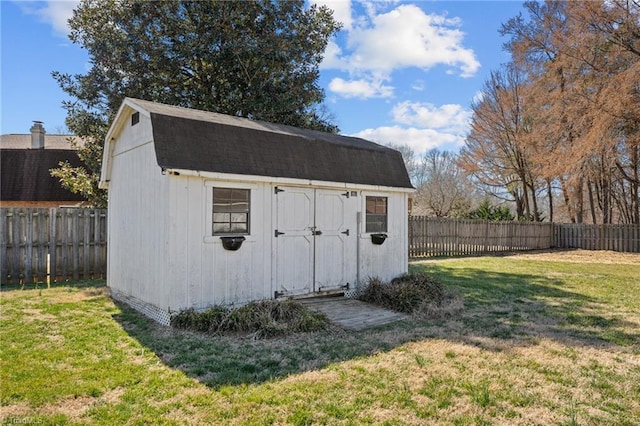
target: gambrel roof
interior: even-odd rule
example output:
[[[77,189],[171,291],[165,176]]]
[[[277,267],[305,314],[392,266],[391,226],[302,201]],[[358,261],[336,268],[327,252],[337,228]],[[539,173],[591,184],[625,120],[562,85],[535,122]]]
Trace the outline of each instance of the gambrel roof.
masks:
[[[125,105],[150,116],[157,163],[162,169],[174,169],[300,179],[405,188],[412,188],[401,154],[397,151],[363,139],[275,124],[215,113],[172,106],[136,99],[126,98],[118,114],[122,114]]]

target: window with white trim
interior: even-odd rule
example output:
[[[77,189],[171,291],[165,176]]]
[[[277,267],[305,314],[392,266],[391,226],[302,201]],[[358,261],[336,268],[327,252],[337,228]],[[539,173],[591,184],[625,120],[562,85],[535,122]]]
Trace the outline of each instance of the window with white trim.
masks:
[[[250,214],[250,189],[226,188],[213,187],[213,196],[212,235],[228,235],[232,234],[239,235],[248,235],[250,232],[249,226]]]
[[[366,196],[366,217],[365,232],[370,233],[387,232],[387,211],[388,199],[387,197],[373,196]]]

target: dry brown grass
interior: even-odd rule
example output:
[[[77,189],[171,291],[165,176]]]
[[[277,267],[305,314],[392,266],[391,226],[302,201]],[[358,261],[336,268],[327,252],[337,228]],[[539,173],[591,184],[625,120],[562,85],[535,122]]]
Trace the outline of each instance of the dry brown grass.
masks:
[[[636,265],[640,265],[640,253],[628,253],[602,250],[596,251],[577,249],[575,250],[553,250],[537,251],[512,254],[506,257],[513,258],[535,260],[578,263],[621,264]]]

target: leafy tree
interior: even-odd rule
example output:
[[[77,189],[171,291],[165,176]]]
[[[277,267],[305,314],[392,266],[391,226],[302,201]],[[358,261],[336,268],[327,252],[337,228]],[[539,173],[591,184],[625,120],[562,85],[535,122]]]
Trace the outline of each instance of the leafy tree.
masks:
[[[107,195],[97,189],[104,137],[109,125],[124,97],[133,97],[175,105],[337,133],[337,127],[330,122],[322,106],[324,92],[318,84],[319,68],[327,42],[340,28],[327,7],[306,6],[303,0],[279,1],[210,1],[83,0],[75,10],[69,24],[71,29],[70,40],[88,50],[91,68],[85,75],[72,75],[54,72],[53,76],[72,100],[62,103],[68,114],[66,122],[68,128],[87,142],[78,152],[87,167],[78,169],[65,164],[53,172],[70,190],[82,193],[95,205],[105,205]]]

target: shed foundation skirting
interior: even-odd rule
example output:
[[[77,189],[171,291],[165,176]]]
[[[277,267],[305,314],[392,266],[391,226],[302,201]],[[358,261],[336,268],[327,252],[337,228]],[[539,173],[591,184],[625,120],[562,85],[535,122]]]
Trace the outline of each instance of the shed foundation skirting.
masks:
[[[350,299],[357,299],[361,296],[363,292],[363,287],[362,289],[359,285],[344,291],[344,297]]]
[[[171,313],[156,306],[145,302],[132,296],[127,295],[115,289],[111,288],[111,297],[115,300],[126,304],[132,308],[142,313],[149,318],[154,320],[162,325],[169,326],[171,318]]]

